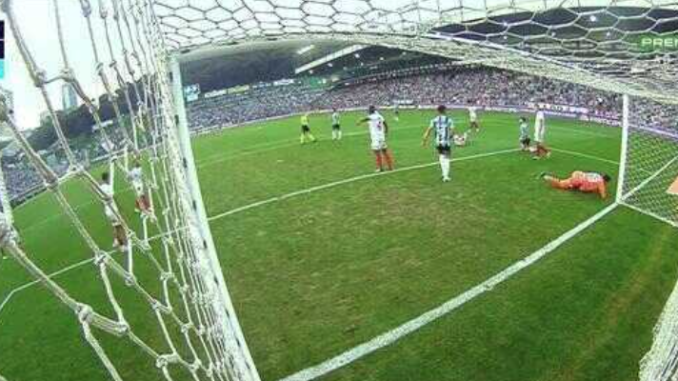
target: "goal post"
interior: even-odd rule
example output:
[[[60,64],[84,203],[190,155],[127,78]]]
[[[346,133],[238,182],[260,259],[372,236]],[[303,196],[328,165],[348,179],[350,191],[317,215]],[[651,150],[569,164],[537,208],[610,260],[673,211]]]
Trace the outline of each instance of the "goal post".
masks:
[[[139,360],[153,363],[158,373],[144,376],[171,381],[181,374],[195,381],[260,381],[238,323],[214,246],[201,195],[180,93],[180,74],[172,84],[170,57],[149,1],[106,0],[52,1],[50,17],[56,27],[55,42],[59,46],[57,58],[41,56],[24,32],[29,22],[18,18],[16,8],[27,5],[14,0],[0,0],[1,5],[19,53],[40,99],[47,107],[56,138],[54,146],[65,153],[66,174],[47,164],[8,111],[4,99],[0,99],[0,122],[8,127],[28,161],[55,201],[56,207],[83,243],[102,288],[94,300],[84,300],[71,293],[62,279],[52,279],[41,266],[40,256],[27,252],[10,220],[0,220],[0,243],[7,254],[75,315],[73,320],[110,378],[115,381],[139,379],[141,375],[123,365],[101,336],[111,335],[126,341]],[[64,118],[57,114],[52,87],[72,86],[86,114],[95,124],[93,140],[105,148],[106,161],[101,166],[105,174],[97,178],[80,158],[88,146],[79,146],[69,139]],[[101,209],[99,214],[75,213],[74,198],[65,196],[64,187],[70,178],[77,178],[83,185],[84,196],[93,199],[92,207]],[[137,213],[117,204],[130,200],[114,194],[121,190],[133,192]],[[128,152],[138,171],[133,175],[125,160],[117,160],[118,152]],[[9,216],[8,192],[0,182],[0,197]],[[133,323],[142,313],[151,320],[142,325]],[[155,236],[149,236],[148,224],[154,225]],[[106,236],[95,226],[108,226]],[[107,241],[111,235],[114,241],[112,247],[101,243]],[[109,112],[110,123],[104,123],[105,109]],[[136,297],[120,296],[121,292],[134,293]],[[65,13],[80,18],[65,20]],[[92,218],[104,219],[93,224]],[[10,380],[17,376],[1,375]],[[144,266],[133,265],[144,260]]]
[[[620,161],[619,165],[617,182],[616,202],[621,203],[623,197],[626,166],[626,156],[628,152],[628,145],[629,113],[629,104],[630,100],[628,95],[624,94],[622,98],[622,122],[621,126],[622,130],[622,136],[620,152]]]
[[[222,268],[217,253],[206,213],[192,149],[184,98],[182,80],[180,60],[174,56],[170,58],[170,70],[169,74],[175,113],[173,122],[178,141],[181,163],[184,168],[184,177],[189,199],[185,200],[194,213],[195,220],[189,226],[193,234],[199,237],[201,257],[203,261],[203,271],[206,271],[206,278],[211,281],[217,310],[220,314],[221,328],[229,346],[229,351],[232,355],[232,360],[240,375],[238,381],[261,381],[241,329],[223,274]]]
[[[210,49],[255,41],[302,38],[402,49],[577,83],[608,91],[629,91],[624,101],[621,155],[616,204],[621,204],[676,226],[678,199],[666,190],[678,177],[678,145],[677,106],[638,97],[678,100],[676,83],[666,80],[678,61],[673,57],[652,62],[630,49],[627,56],[614,50],[616,61],[606,62],[607,46],[631,46],[626,39],[639,30],[623,31],[598,23],[610,18],[641,25],[649,13],[617,14],[616,5],[602,6],[594,0],[581,0],[575,6],[556,0],[534,1],[352,0],[299,0],[292,7],[283,0],[51,0],[50,20],[44,27],[54,40],[56,53],[38,52],[22,32],[33,20],[18,20],[13,8],[35,6],[19,0],[0,0],[20,56],[36,89],[36,96],[47,108],[57,138],[55,145],[64,151],[70,173],[57,173],[44,162],[4,107],[0,106],[0,121],[11,126],[13,134],[73,230],[83,242],[101,284],[104,308],[96,308],[68,293],[62,279],[51,279],[38,264],[39,257],[25,251],[12,226],[11,210],[0,172],[0,197],[9,220],[0,221],[0,242],[15,260],[75,314],[75,322],[112,380],[131,381],[138,375],[126,373],[117,358],[109,358],[102,335],[109,334],[122,339],[144,360],[155,364],[159,379],[173,381],[172,372],[188,372],[194,381],[261,381],[231,300],[207,218],[190,141],[181,76],[181,57],[199,48]],[[99,139],[106,144],[110,176],[120,171],[123,184],[129,167],[115,159],[115,152],[126,152],[144,163],[143,183],[154,210],[144,216],[120,213],[111,184],[89,172],[67,136],[64,118],[57,114],[52,86],[70,86],[95,124]],[[673,372],[678,354],[678,291],[674,292],[657,328],[655,346],[643,362],[642,381],[670,380],[662,375]],[[111,225],[117,246],[126,248],[127,265],[97,238],[93,228],[62,191],[68,176],[77,177],[99,210],[100,225]],[[123,292],[134,293],[155,320],[141,328],[129,323],[134,312],[110,281],[114,277],[129,287]],[[581,59],[569,43],[574,39],[591,42],[592,59]],[[133,230],[132,217],[155,225],[156,237]],[[144,341],[136,330],[151,327],[157,331],[154,340]],[[135,273],[134,261],[148,260],[147,274]],[[670,0],[657,0],[647,7],[673,6]],[[673,16],[654,15],[657,26]],[[546,17],[553,11],[566,13],[569,17]],[[517,14],[530,14],[527,19],[515,19]],[[561,46],[565,52],[552,51],[552,46]],[[154,284],[146,289],[140,279]]]

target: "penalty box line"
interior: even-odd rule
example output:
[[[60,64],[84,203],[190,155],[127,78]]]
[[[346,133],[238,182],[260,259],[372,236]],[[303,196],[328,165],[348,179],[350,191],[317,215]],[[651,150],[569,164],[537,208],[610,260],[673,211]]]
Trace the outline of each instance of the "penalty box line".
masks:
[[[311,381],[352,363],[378,350],[393,344],[404,337],[453,312],[465,304],[492,290],[497,286],[548,255],[577,235],[616,209],[619,204],[613,203],[541,248],[479,284],[433,309],[395,328],[323,362],[283,378],[278,381]]]
[[[438,164],[438,162],[432,162],[430,163],[420,164],[396,169],[392,171],[365,174],[293,192],[256,202],[240,207],[212,216],[208,217],[208,221],[213,221],[252,209],[276,202],[334,187],[358,181],[391,174],[415,170],[430,167]],[[476,159],[509,153],[519,151],[519,149],[507,149],[460,157],[451,159],[453,162],[457,162]],[[0,314],[10,300],[16,294],[38,284],[40,281],[35,280],[17,287],[10,292],[0,304]],[[50,279],[54,278],[93,262],[92,257],[75,263],[48,275]],[[187,227],[180,227],[172,231],[162,233],[149,238],[149,242],[151,242],[186,228]],[[117,251],[109,251],[108,255],[114,255]]]
[[[208,221],[213,221],[242,212],[279,201],[305,194],[307,194],[341,185],[375,177],[425,168],[438,165],[438,161],[429,163],[420,164],[396,169],[392,171],[377,173],[371,173],[354,177],[293,192],[280,196],[270,198],[240,207],[212,216],[208,217]],[[453,157],[452,162],[457,162],[487,157],[519,151],[521,149],[507,149],[454,158]],[[11,290],[0,304],[0,313],[6,307],[10,300],[18,293],[38,284],[40,281],[32,281]],[[91,263],[93,259],[89,258],[68,266],[49,275],[50,280],[51,279]],[[557,151],[567,154],[584,157],[600,161],[611,162],[611,161],[591,155],[587,155],[572,151],[558,149]],[[176,231],[165,232],[149,238],[149,242],[154,241],[175,232]],[[116,252],[112,251],[108,253],[112,255]],[[185,229],[180,227],[177,230]]]
[[[371,173],[366,174],[317,186],[297,191],[274,197],[237,208],[209,217],[209,221],[215,220],[261,206],[275,202],[284,200],[306,194],[312,193],[346,184],[376,177],[416,170],[438,165],[438,161],[404,167],[390,171]],[[508,149],[460,157],[456,158],[452,158],[451,162],[457,162],[494,156],[518,151],[521,149]]]

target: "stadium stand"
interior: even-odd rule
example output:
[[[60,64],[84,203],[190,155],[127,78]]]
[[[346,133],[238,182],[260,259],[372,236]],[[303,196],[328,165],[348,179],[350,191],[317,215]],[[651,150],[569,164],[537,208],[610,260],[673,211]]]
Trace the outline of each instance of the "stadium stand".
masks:
[[[444,104],[462,106],[472,101],[481,106],[510,106],[523,107],[536,102],[547,102],[552,104],[587,108],[599,115],[614,119],[619,117],[621,99],[617,94],[605,93],[579,85],[505,71],[484,69],[467,70],[442,66],[443,71],[432,74],[422,74],[422,70],[405,70],[378,74],[340,83],[328,90],[311,90],[295,85],[264,88],[247,93],[227,94],[210,98],[205,98],[189,103],[189,119],[193,130],[223,128],[262,119],[316,110],[360,108],[370,104],[385,106],[404,101],[414,106]]]
[[[483,107],[526,107],[535,102],[547,102],[553,104],[588,108],[598,115],[611,119],[618,119],[621,108],[621,99],[617,94],[605,93],[583,86],[506,71],[482,68],[462,68],[444,64],[434,64],[388,71],[339,82],[330,88],[313,87],[302,81],[275,86],[255,86],[245,91],[222,91],[211,97],[201,97],[198,101],[190,102],[188,110],[190,126],[195,132],[231,127],[258,120],[317,110],[360,108],[370,104],[388,106],[398,102],[413,106],[445,104],[461,107],[472,101]],[[40,192],[43,186],[37,173],[23,158],[12,158],[2,163],[8,189],[15,204],[20,203]],[[95,135],[84,140],[77,152],[93,163],[105,155],[105,151]],[[55,169],[61,176],[67,172],[67,165],[56,162]],[[123,139],[114,127],[108,131],[114,141]],[[542,94],[548,94],[548,99],[543,98]],[[46,155],[55,154],[48,151]]]

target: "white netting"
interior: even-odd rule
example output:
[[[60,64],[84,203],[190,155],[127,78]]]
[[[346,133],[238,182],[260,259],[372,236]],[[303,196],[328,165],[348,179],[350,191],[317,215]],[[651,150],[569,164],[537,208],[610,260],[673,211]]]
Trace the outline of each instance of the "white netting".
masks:
[[[621,202],[644,213],[649,214],[678,226],[678,196],[669,194],[668,189],[678,177],[678,106],[637,98],[631,98],[628,103],[628,125],[626,143],[626,152],[621,170],[623,178],[620,196]]]
[[[673,36],[678,27],[678,4],[669,0],[656,0],[649,2],[630,0],[603,2],[591,0],[542,0],[538,1],[474,0],[165,0],[154,0],[155,10],[162,31],[170,47],[185,50],[205,45],[233,44],[255,39],[287,38],[298,35],[308,38],[325,38],[364,44],[392,46],[445,56],[458,60],[483,62],[489,65],[567,80],[612,91],[623,91],[675,102],[678,95],[678,65],[675,50],[659,54],[640,45],[639,38],[643,36]]]
[[[671,190],[672,186],[678,179],[678,107],[642,99],[631,99],[628,103],[628,126],[626,134],[626,154],[621,168],[623,182],[621,188],[620,202],[632,208],[678,227],[678,194]],[[654,331],[654,340],[651,349],[643,358],[640,365],[640,381],[674,381],[678,379],[678,285],[670,296]]]
[[[101,344],[100,335],[108,334],[128,340],[144,356],[138,359],[156,365],[159,379],[173,380],[178,372],[194,380],[258,380],[218,267],[195,199],[201,197],[187,181],[195,169],[183,143],[174,108],[166,50],[148,1],[105,0],[50,1],[55,29],[51,35],[59,47],[60,70],[51,73],[44,69],[44,58],[32,51],[30,41],[24,37],[24,26],[16,17],[16,6],[31,7],[35,4],[5,0],[2,4],[8,23],[28,72],[49,112],[59,147],[70,167],[66,176],[60,177],[35,150],[10,116],[4,102],[0,103],[0,120],[8,125],[21,148],[41,177],[47,188],[90,251],[99,276],[111,316],[71,295],[66,288],[47,276],[34,259],[38,257],[26,253],[11,225],[3,223],[0,229],[0,239],[5,251],[73,312],[81,327],[85,338],[113,380],[122,381],[124,372]],[[109,182],[97,180],[78,158],[66,136],[62,116],[57,113],[49,91],[50,85],[59,87],[69,84],[87,109],[109,158]],[[119,254],[102,247],[89,229],[93,221],[83,220],[61,186],[70,179],[85,185],[90,195],[104,210],[120,250]],[[149,341],[136,331],[120,295],[121,289],[112,278],[126,285],[123,292],[134,293],[156,321],[160,339]],[[125,181],[126,176],[137,193],[138,205],[144,212],[134,216],[123,215],[111,190],[115,181]],[[72,62],[91,64],[94,79],[74,70]],[[95,80],[104,92],[102,100],[85,90],[90,80]],[[74,34],[86,42],[87,50],[72,48],[75,41],[65,37]],[[102,116],[104,103],[117,123],[104,124]],[[81,19],[76,22],[63,16],[69,6]],[[134,270],[143,260],[147,271],[143,273]],[[140,218],[136,232],[129,218]],[[6,190],[0,189],[2,199],[7,199]],[[134,375],[127,374],[124,379],[135,379]],[[157,236],[149,237],[149,231],[157,232]],[[144,164],[138,169],[133,160]]]
[[[400,48],[537,75],[678,104],[678,61],[675,51],[645,50],[637,40],[644,35],[667,36],[678,30],[678,4],[668,0],[643,1],[543,0],[193,0],[52,0],[56,29],[44,32],[54,37],[59,45],[60,72],[48,74],[22,35],[22,23],[15,18],[12,6],[35,6],[26,1],[2,0],[2,6],[29,72],[47,107],[62,149],[70,167],[69,175],[80,179],[103,208],[109,208],[130,243],[123,264],[99,246],[61,189],[62,179],[38,155],[2,107],[0,116],[11,128],[24,151],[93,255],[114,316],[108,317],[70,295],[64,288],[49,278],[23,250],[11,226],[1,228],[3,246],[25,268],[76,314],[85,336],[113,379],[122,380],[114,359],[109,358],[97,338],[103,332],[128,339],[158,367],[160,375],[170,381],[175,368],[182,368],[197,380],[258,380],[239,328],[215,258],[203,215],[196,208],[196,186],[186,183],[194,169],[186,151],[186,136],[182,137],[167,71],[171,52],[179,55],[253,40],[295,38],[339,40],[359,44]],[[676,220],[676,201],[663,189],[676,173],[675,107],[635,99],[632,108],[623,185],[620,202],[674,224]],[[143,178],[156,214],[141,217],[143,229],[137,233],[115,207],[115,203],[72,151],[46,87],[70,84],[90,112],[111,159],[111,172],[129,172],[124,153],[146,162]],[[140,338],[128,321],[108,275],[121,278],[146,301],[163,333],[165,352]],[[104,127],[101,106],[71,62],[89,62],[117,123]],[[652,373],[674,359],[673,340],[667,342],[663,322],[659,329],[657,345],[642,368]],[[143,257],[151,263],[162,292],[156,296],[135,277],[134,262]],[[65,38],[59,5],[78,6],[85,27]],[[68,51],[74,37],[88,40],[88,52]],[[157,249],[149,243],[149,228],[161,233]],[[171,326],[177,326],[182,334],[173,336]],[[178,350],[179,341],[189,350]]]

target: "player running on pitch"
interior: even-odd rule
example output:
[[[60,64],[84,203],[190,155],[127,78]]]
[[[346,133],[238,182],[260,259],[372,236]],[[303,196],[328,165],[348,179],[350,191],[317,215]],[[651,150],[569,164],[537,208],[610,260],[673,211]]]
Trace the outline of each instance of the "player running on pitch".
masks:
[[[443,104],[437,107],[438,115],[433,119],[431,121],[422,138],[422,146],[426,146],[432,131],[435,131],[435,141],[436,149],[439,155],[439,161],[442,173],[442,182],[450,182],[451,145],[454,126],[453,121],[446,113],[446,108]]]
[[[469,101],[470,106],[469,104],[468,110],[469,114],[470,130],[472,131],[479,132],[480,129],[478,121],[477,112],[477,108],[474,103],[473,101]]]
[[[309,115],[310,114],[306,113],[301,116],[300,122],[301,120],[301,130],[300,143],[304,145],[307,141],[307,140],[314,143],[318,141],[317,140],[312,134],[310,129],[309,120]]]
[[[376,165],[376,171],[381,173],[384,169],[384,161],[389,171],[394,169],[392,157],[388,149],[386,141],[388,130],[388,125],[382,115],[377,111],[375,106],[369,106],[368,116],[358,121],[359,125],[367,122],[370,134],[371,144],[371,148],[375,155]]]
[[[546,129],[545,114],[541,105],[539,105],[536,113],[535,120],[535,125],[534,138],[536,145],[536,149],[534,159],[536,160],[545,157],[549,157],[551,153],[551,150],[547,148],[545,141]]]
[[[332,140],[341,140],[342,136],[342,133],[340,123],[340,115],[336,108],[334,108],[331,116],[332,126]]]
[[[526,152],[529,151],[531,140],[529,134],[529,127],[528,122],[526,117],[520,117],[519,122],[519,141],[521,146],[521,150]]]
[[[104,210],[105,214],[112,226],[114,239],[112,247],[117,248],[123,252],[127,250],[127,236],[121,221],[119,220],[118,216],[119,214],[117,205],[114,196],[114,190],[110,175],[108,172],[104,172],[101,176],[100,188],[110,203],[105,206]]]
[[[146,192],[141,164],[138,160],[134,161],[133,168],[128,171],[128,178],[134,190],[136,196],[135,203],[135,210],[140,212],[148,217],[152,216],[151,204],[147,193]]]
[[[398,101],[394,102],[394,113],[395,117],[394,118],[396,122],[399,122],[399,109],[400,105]]]
[[[543,173],[539,176],[553,187],[553,188],[565,190],[574,190],[586,193],[596,193],[603,199],[607,197],[607,184],[611,179],[609,175],[602,173],[595,172],[573,171],[569,178],[561,179],[549,174]]]

